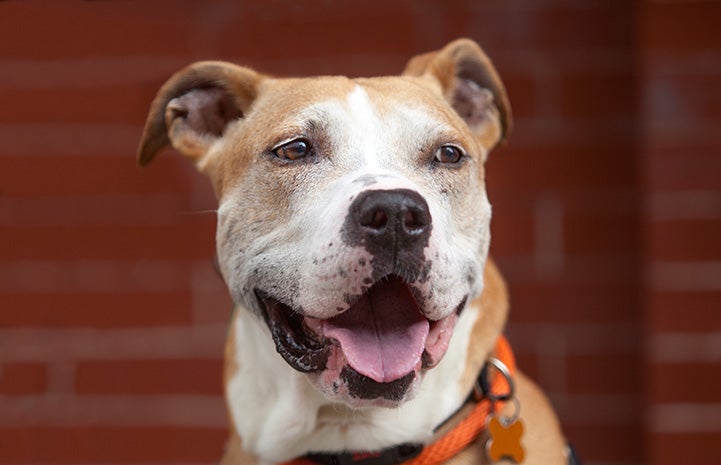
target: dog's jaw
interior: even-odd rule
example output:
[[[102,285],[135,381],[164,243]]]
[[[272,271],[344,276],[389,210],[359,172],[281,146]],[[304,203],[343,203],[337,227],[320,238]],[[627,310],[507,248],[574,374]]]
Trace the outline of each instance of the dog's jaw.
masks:
[[[422,378],[422,372],[437,365],[445,353],[458,316],[465,307],[465,298],[456,306],[455,311],[437,321],[429,320],[416,302],[410,285],[395,276],[390,276],[373,285],[363,295],[355,297],[351,307],[333,318],[323,319],[305,316],[270,296],[267,292],[256,290],[262,316],[269,329],[277,351],[292,368],[308,375],[312,383],[331,400],[343,402],[354,407],[379,406],[394,407],[412,397]]]
[[[308,381],[308,376],[290,368],[284,360],[275,353],[273,342],[265,333],[265,325],[253,312],[243,308],[237,309],[231,333],[233,350],[232,363],[236,367],[226,380],[226,393],[234,427],[242,438],[244,449],[270,462],[281,462],[304,454],[308,451],[376,450],[400,443],[425,441],[434,428],[453,413],[466,394],[465,387],[449,380],[459,380],[466,369],[466,360],[472,329],[480,314],[477,306],[469,305],[459,317],[446,354],[436,367],[424,373],[422,385],[413,398],[395,408],[376,407],[350,408],[345,404],[331,401]]]

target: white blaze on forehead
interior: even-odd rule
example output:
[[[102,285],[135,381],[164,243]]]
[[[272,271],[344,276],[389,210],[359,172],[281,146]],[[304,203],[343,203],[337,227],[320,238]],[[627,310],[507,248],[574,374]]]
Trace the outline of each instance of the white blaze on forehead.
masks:
[[[339,120],[343,122],[343,129],[338,132],[345,135],[345,142],[350,149],[347,154],[363,164],[363,172],[390,174],[403,165],[414,170],[414,158],[421,150],[432,150],[434,144],[444,142],[457,142],[459,135],[452,122],[420,105],[399,101],[387,108],[379,114],[377,107],[366,91],[359,83],[346,97],[346,114]]]
[[[353,124],[354,131],[357,136],[360,143],[359,149],[360,151],[359,155],[364,159],[366,167],[379,168],[379,163],[378,156],[380,135],[382,130],[382,124],[366,92],[360,85],[358,85],[349,93],[347,100]]]

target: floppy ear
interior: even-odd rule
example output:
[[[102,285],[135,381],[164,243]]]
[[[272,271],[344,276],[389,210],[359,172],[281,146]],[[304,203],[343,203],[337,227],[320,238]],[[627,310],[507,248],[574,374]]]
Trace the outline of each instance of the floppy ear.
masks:
[[[147,165],[162,148],[170,143],[177,150],[197,163],[207,151],[212,143],[223,135],[224,130],[229,122],[243,116],[255,99],[262,76],[252,70],[228,63],[217,61],[196,62],[173,75],[161,88],[151,105],[138,151],[138,161],[141,166]]]
[[[505,89],[489,58],[475,42],[469,39],[459,39],[446,45],[443,49],[414,57],[409,61],[403,74],[413,76],[429,76],[437,80],[447,101],[464,120],[483,146],[490,150],[500,142],[506,140],[512,127],[511,109]]]

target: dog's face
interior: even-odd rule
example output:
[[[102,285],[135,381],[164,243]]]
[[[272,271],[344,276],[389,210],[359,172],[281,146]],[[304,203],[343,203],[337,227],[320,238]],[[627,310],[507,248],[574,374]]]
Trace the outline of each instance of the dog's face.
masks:
[[[489,240],[490,207],[485,193],[483,163],[489,150],[505,135],[511,119],[503,88],[486,57],[472,41],[457,41],[438,53],[419,57],[410,63],[405,76],[350,80],[343,77],[273,79],[225,63],[199,63],[177,74],[163,87],[151,110],[141,150],[141,163],[146,163],[168,140],[209,176],[219,199],[217,245],[220,268],[235,302],[263,319],[279,353],[292,368],[303,372],[326,397],[354,406],[397,405],[412,396],[425,371],[438,363],[446,351],[457,318],[468,300],[480,293]]]

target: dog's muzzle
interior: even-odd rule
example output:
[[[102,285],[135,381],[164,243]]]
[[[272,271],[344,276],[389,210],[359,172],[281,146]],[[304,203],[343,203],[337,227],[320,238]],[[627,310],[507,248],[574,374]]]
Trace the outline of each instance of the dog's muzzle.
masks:
[[[308,316],[307,309],[297,309],[278,300],[268,291],[256,289],[256,295],[278,351],[293,368],[304,373],[323,372],[337,395],[344,389],[348,396],[359,399],[385,399],[396,402],[403,398],[422,368],[429,368],[438,363],[445,352],[457,317],[465,305],[465,298],[441,320],[430,320],[426,315],[424,302],[415,288],[427,282],[431,263],[425,259],[424,250],[428,244],[432,227],[431,215],[427,202],[419,193],[407,189],[369,190],[359,193],[352,201],[343,225],[342,239],[351,248],[363,248],[372,258],[372,271],[363,278],[363,293],[345,297],[348,308],[330,318],[321,319]]]

